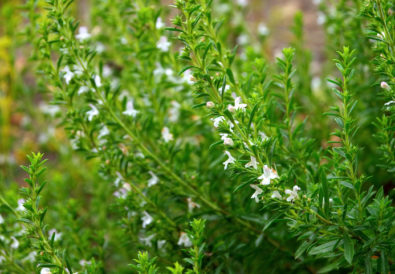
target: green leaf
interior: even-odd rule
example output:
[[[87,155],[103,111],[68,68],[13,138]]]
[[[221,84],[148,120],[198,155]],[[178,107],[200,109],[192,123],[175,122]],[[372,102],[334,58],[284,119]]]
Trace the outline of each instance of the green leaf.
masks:
[[[307,249],[311,246],[313,245],[311,244],[313,243],[306,241],[302,243],[298,248],[295,253],[295,259],[296,259],[300,258]]]
[[[352,240],[351,240],[347,234],[345,234],[344,237],[344,256],[348,263],[351,264],[352,264],[353,259],[354,255],[354,244]]]
[[[331,252],[338,241],[339,240],[334,240],[314,247],[310,250],[308,254],[311,255],[317,255],[325,253]]]

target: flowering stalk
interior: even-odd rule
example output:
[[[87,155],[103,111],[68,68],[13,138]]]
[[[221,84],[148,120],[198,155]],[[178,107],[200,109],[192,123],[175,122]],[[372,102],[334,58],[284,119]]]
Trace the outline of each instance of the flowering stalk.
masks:
[[[56,250],[54,246],[54,238],[57,233],[52,233],[50,241],[45,235],[45,230],[43,221],[47,211],[46,209],[39,209],[38,206],[40,194],[46,184],[47,183],[41,179],[46,169],[43,165],[45,164],[46,160],[42,160],[43,154],[38,153],[36,154],[33,153],[31,156],[27,156],[30,162],[30,166],[21,166],[30,177],[24,180],[29,184],[30,188],[23,189],[23,193],[27,196],[27,199],[23,206],[26,210],[26,215],[25,213],[19,221],[26,223],[32,236],[37,240],[37,249],[41,254],[42,261],[39,266],[40,268],[49,267],[58,269],[59,273],[66,273],[67,266],[64,258],[61,258],[60,251]]]

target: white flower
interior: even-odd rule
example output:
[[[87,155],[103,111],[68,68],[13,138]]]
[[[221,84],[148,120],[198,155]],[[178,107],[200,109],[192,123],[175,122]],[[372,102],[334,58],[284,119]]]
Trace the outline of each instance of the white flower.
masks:
[[[70,69],[68,65],[66,65],[62,70],[61,72],[64,73],[63,77],[67,85],[68,84],[69,84],[72,79],[74,76],[74,74]]]
[[[105,45],[99,42],[96,44],[96,50],[98,54],[99,52],[99,54],[104,52],[106,49]]]
[[[88,31],[87,27],[83,26],[82,25],[79,29],[79,33],[76,36],[77,39],[81,41],[83,41],[90,38],[91,36],[91,35]]]
[[[172,135],[167,127],[164,127],[161,132],[162,136],[162,137],[166,143],[172,140],[173,140],[173,133]]]
[[[233,158],[229,151],[225,151],[225,153],[228,157],[228,159],[224,162],[223,163],[225,171],[230,163],[231,164],[235,163],[235,158]]]
[[[258,34],[262,36],[267,36],[269,34],[269,30],[265,23],[261,22],[260,24],[259,22],[258,29]]]
[[[142,222],[142,227],[144,228],[146,227],[153,222],[153,220],[152,216],[151,216],[145,211],[143,212],[144,216],[141,219],[143,223]]]
[[[393,100],[391,101],[390,101],[384,104],[386,106],[388,106],[392,104],[395,104],[395,101]]]
[[[248,0],[238,0],[236,1],[238,5],[242,7],[246,7],[248,4]]]
[[[109,134],[110,132],[108,128],[106,127],[108,126],[103,126],[101,130],[99,131],[98,138],[101,139],[105,136]]]
[[[152,246],[151,240],[152,242],[152,240],[155,236],[155,234],[152,234],[152,235],[145,237],[139,237],[139,239],[144,245],[148,246]]]
[[[166,36],[161,36],[157,44],[157,48],[164,52],[167,52],[169,49],[171,44],[168,40]]]
[[[220,123],[220,122],[225,121],[225,118],[222,116],[218,116],[220,117],[212,118],[211,119],[213,122],[215,128],[218,128]]]
[[[169,120],[172,122],[177,122],[179,118],[180,112],[180,104],[178,102],[173,100],[171,103],[172,107],[169,110]]]
[[[189,70],[184,71],[182,77],[182,81],[190,85],[191,85],[195,82],[193,80],[193,76],[191,70],[187,69]]]
[[[89,261],[87,261],[83,259],[82,258],[79,262],[80,265],[82,266],[91,265],[91,262]]]
[[[282,197],[280,193],[276,190],[276,191],[273,192],[271,196],[271,198],[283,199],[282,198]]]
[[[15,237],[11,237],[11,238],[13,241],[12,245],[11,243],[11,248],[16,249],[19,247],[19,242]]]
[[[260,131],[259,130],[259,134],[261,137],[262,141],[266,141],[268,138],[268,137],[264,132]]]
[[[127,195],[129,191],[130,193],[131,187],[128,183],[123,183],[122,187],[118,190],[115,193],[114,191],[114,196],[117,196],[115,197],[124,199],[128,196]]]
[[[15,209],[18,211],[25,211],[25,207],[22,205],[26,202],[25,201],[24,199],[19,199],[18,202],[18,207]]]
[[[49,268],[42,268],[40,272],[40,274],[51,274],[52,273]]]
[[[90,104],[91,110],[90,110],[86,113],[88,117],[88,121],[92,121],[95,116],[99,115],[99,111],[98,110],[94,105]]]
[[[221,133],[220,135],[225,145],[233,146],[234,144],[233,140],[230,138],[229,138],[227,133]]]
[[[158,240],[157,244],[158,248],[158,249],[162,249],[166,243],[166,240]]]
[[[99,75],[96,75],[94,79],[94,80],[96,87],[101,87],[102,86],[101,79]]]
[[[104,65],[103,68],[103,75],[104,77],[108,77],[112,75],[112,70],[108,65]]]
[[[249,38],[248,35],[244,34],[243,34],[237,37],[237,43],[241,45],[245,45],[249,42]]]
[[[78,91],[78,95],[80,95],[90,90],[89,89],[89,88],[85,86],[81,86]]]
[[[251,158],[250,162],[248,162],[245,166],[246,168],[250,167],[254,167],[252,168],[257,169],[257,166],[258,164],[255,157],[254,156],[250,156],[250,160]]]
[[[50,105],[43,103],[41,103],[39,107],[42,112],[51,116],[55,116],[59,111],[60,113],[60,107],[56,105]]]
[[[228,105],[228,110],[231,112],[235,112],[233,111],[240,110],[245,111],[245,110],[247,106],[247,104],[241,104],[241,97],[237,97],[235,98],[235,102],[234,106],[230,105]]]
[[[269,185],[272,178],[273,179],[279,178],[276,171],[270,168],[266,165],[265,164],[264,169],[263,167],[264,173],[257,179],[262,180],[261,183],[263,185]]]
[[[50,238],[52,238],[52,235],[55,234],[54,237],[54,241],[56,241],[60,240],[60,239],[62,235],[62,233],[58,233],[56,229],[52,229],[48,231],[49,237]]]
[[[380,83],[381,88],[384,89],[389,90],[390,88],[390,87],[387,82],[383,81]]]
[[[254,189],[255,191],[251,197],[253,200],[254,198],[257,203],[259,202],[258,194],[259,195],[263,193],[263,191],[259,186],[259,185],[250,184],[250,187]]]
[[[164,27],[165,25],[161,18],[162,17],[158,17],[156,21],[156,29],[160,29]]]
[[[297,193],[300,189],[300,187],[296,185],[293,188],[293,190],[287,189],[285,190],[285,194],[289,195],[286,200],[289,202],[291,202],[295,200],[297,197],[298,199],[298,193]]]
[[[214,102],[210,101],[209,100],[206,104],[206,107],[209,108],[213,108],[215,106]]]
[[[0,224],[3,224],[4,222],[4,217],[3,219],[2,215],[0,215]]]
[[[37,252],[35,251],[33,251],[29,253],[23,260],[24,261],[34,262],[36,260]]]
[[[117,177],[114,183],[114,184],[117,188],[123,180],[124,180],[122,175],[120,174],[122,173],[116,172]]]
[[[192,246],[192,243],[190,239],[186,233],[185,232],[181,232],[179,239],[177,244],[180,246],[185,245],[183,246],[188,247]]]
[[[323,25],[326,21],[326,17],[324,13],[320,12],[318,12],[317,23],[319,25]]]
[[[148,181],[148,187],[150,187],[157,184],[159,182],[159,178],[151,171],[149,171],[149,173],[151,176],[151,177]]]
[[[133,99],[131,99],[127,102],[126,109],[126,110],[122,112],[125,115],[130,116],[134,118],[136,117],[136,115],[140,112],[134,108],[134,103]]]
[[[200,205],[192,201],[192,200],[189,196],[187,199],[188,207],[188,211],[191,213],[192,212],[194,208],[200,208]]]

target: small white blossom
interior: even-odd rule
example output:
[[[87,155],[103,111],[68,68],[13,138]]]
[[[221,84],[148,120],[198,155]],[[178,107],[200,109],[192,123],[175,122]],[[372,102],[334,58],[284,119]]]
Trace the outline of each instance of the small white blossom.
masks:
[[[166,240],[158,240],[157,244],[158,248],[159,249],[163,249],[164,245],[166,244]]]
[[[60,240],[60,239],[62,235],[63,234],[56,231],[58,230],[54,229],[52,229],[48,231],[49,237],[50,238],[52,238],[52,235],[55,234],[54,237],[54,241],[56,241]]]
[[[99,111],[98,110],[94,105],[90,104],[91,110],[90,110],[86,113],[88,117],[88,121],[92,121],[95,116],[99,115]]]
[[[141,241],[144,245],[148,246],[152,246],[151,240],[152,242],[152,240],[155,236],[155,234],[151,234],[153,235],[150,235],[146,237],[139,237],[140,243]]]
[[[51,274],[52,273],[49,268],[42,268],[40,272],[40,274]]]
[[[233,140],[230,138],[229,138],[227,133],[221,133],[220,135],[225,145],[233,146],[234,144]]]
[[[287,189],[285,190],[285,194],[289,195],[286,200],[289,202],[291,202],[298,198],[298,192],[300,189],[300,187],[296,185],[293,188],[293,190]]]
[[[384,89],[389,90],[390,88],[390,87],[387,82],[383,81],[380,83],[381,88]]]
[[[82,25],[79,29],[79,33],[76,36],[76,37],[78,40],[83,41],[87,39],[91,38],[91,35],[88,31],[87,27],[83,26]]]
[[[239,6],[244,7],[246,7],[248,4],[248,0],[236,0],[236,2]]]
[[[250,184],[250,187],[254,189],[255,191],[251,197],[253,200],[254,198],[257,203],[259,202],[258,194],[259,195],[263,193],[263,191],[259,186],[259,185]]]
[[[269,34],[269,30],[266,24],[262,22],[260,24],[259,22],[258,29],[258,34],[262,36],[267,36]]]
[[[127,183],[123,183],[122,187],[118,190],[115,193],[114,191],[114,195],[115,197],[124,199],[126,198],[128,193],[130,192],[131,188],[131,186]]]
[[[317,23],[319,25],[323,25],[326,21],[326,17],[324,13],[320,12],[318,12]]]
[[[89,261],[87,261],[83,259],[82,258],[79,262],[80,265],[82,266],[91,265],[91,262]]]
[[[140,112],[134,108],[134,103],[133,99],[131,99],[127,102],[126,109],[126,110],[122,112],[125,115],[130,116],[134,118],[136,117],[136,115]]]
[[[148,187],[150,187],[157,184],[159,182],[159,178],[156,175],[156,174],[151,171],[149,171],[149,173],[151,176],[151,177],[148,181]]]
[[[25,201],[24,199],[19,199],[18,202],[18,207],[15,209],[18,211],[25,211],[25,207],[22,205],[26,202]]]
[[[241,97],[237,97],[235,98],[235,102],[234,106],[230,105],[228,105],[228,110],[231,112],[235,112],[233,111],[240,110],[245,111],[245,110],[247,106],[247,104],[241,104]]]
[[[183,246],[188,247],[192,246],[192,243],[189,237],[185,232],[181,232],[179,239],[177,244],[180,246],[185,245]]]
[[[101,139],[105,136],[107,136],[110,132],[108,128],[106,127],[108,126],[103,126],[101,130],[99,131],[98,138]]]
[[[260,131],[259,130],[259,134],[261,137],[262,141],[266,141],[268,138],[268,137],[264,132]]]
[[[165,36],[161,36],[157,44],[157,48],[161,50],[163,52],[167,52],[169,50],[171,43],[169,42],[167,37]]]
[[[68,65],[64,67],[61,72],[64,73],[63,75],[64,81],[65,79],[66,85],[67,83],[68,85],[74,76],[74,74],[70,69]]]
[[[112,75],[112,70],[108,65],[104,65],[106,66],[103,66],[103,75],[104,77],[108,77]]]
[[[189,196],[187,199],[188,207],[188,211],[191,213],[192,212],[194,208],[200,208],[200,205],[196,203],[193,201],[192,200]]]
[[[3,224],[4,222],[4,217],[3,219],[2,215],[0,215],[0,224]]]
[[[225,151],[225,153],[228,157],[228,159],[224,162],[223,163],[225,171],[230,163],[231,164],[235,163],[235,158],[233,157],[232,156],[229,151]]]
[[[158,17],[156,21],[156,25],[155,23],[156,29],[160,29],[164,27],[165,25],[161,18],[162,17]]]
[[[11,237],[11,238],[13,241],[12,245],[11,243],[11,248],[16,249],[19,247],[19,242],[15,237]]]
[[[96,44],[96,52],[100,54],[101,53],[103,53],[106,49],[105,45],[99,42]]]
[[[392,104],[395,104],[395,101],[393,100],[388,102],[387,102],[383,105],[388,106]]]
[[[152,216],[151,216],[145,211],[143,212],[144,216],[141,218],[142,222],[142,227],[145,228],[150,224],[154,221],[153,220]]]
[[[161,132],[162,136],[162,137],[166,143],[173,140],[173,134],[171,134],[169,129],[166,127],[164,127]]]
[[[85,86],[81,86],[78,91],[78,95],[80,95],[90,90],[89,89],[89,88]]]
[[[190,85],[193,85],[194,81],[192,80],[194,79],[192,73],[190,69],[189,69],[185,71],[184,71],[182,76],[182,80],[185,84],[186,83]]]
[[[122,173],[116,172],[117,177],[114,183],[115,186],[118,187],[119,187],[119,186],[123,180],[124,180],[122,175],[120,174]]]
[[[180,112],[180,104],[176,101],[175,100],[171,101],[171,103],[172,107],[169,110],[169,120],[172,122],[177,122],[179,118]]]
[[[280,193],[276,190],[275,192],[274,190],[271,196],[271,198],[283,199],[282,198],[282,197]]]
[[[99,75],[96,75],[94,79],[94,80],[96,87],[101,87],[102,85],[101,79]]]
[[[250,162],[248,162],[245,166],[246,168],[250,167],[254,167],[252,168],[257,169],[258,165],[258,164],[255,157],[254,156],[250,156]]]
[[[225,118],[222,116],[218,116],[220,117],[212,118],[211,119],[213,122],[215,128],[218,128],[220,123],[220,122],[225,121]]]
[[[265,164],[264,169],[263,167],[264,173],[257,179],[262,180],[261,183],[263,185],[269,185],[271,181],[271,179],[274,179],[279,178],[276,171],[270,168],[266,165]]]
[[[34,262],[36,260],[37,252],[35,251],[33,251],[29,253],[23,260],[24,261]]]
[[[237,43],[241,45],[245,45],[249,42],[249,38],[248,35],[244,34],[241,34],[241,35],[237,37]]]

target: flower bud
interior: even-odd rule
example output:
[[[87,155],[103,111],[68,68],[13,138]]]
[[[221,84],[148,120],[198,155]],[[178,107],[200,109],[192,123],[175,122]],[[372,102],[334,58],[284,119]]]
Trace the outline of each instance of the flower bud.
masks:
[[[383,81],[382,81],[380,85],[381,87],[382,88],[388,90],[390,89],[390,87],[387,82]]]
[[[214,102],[210,101],[209,100],[206,104],[206,107],[209,108],[213,108],[215,106]]]

